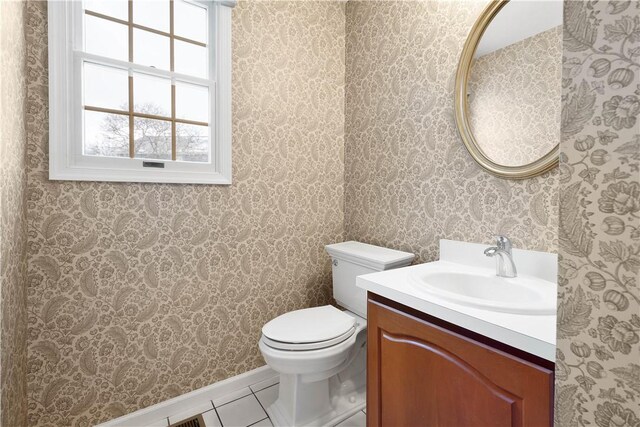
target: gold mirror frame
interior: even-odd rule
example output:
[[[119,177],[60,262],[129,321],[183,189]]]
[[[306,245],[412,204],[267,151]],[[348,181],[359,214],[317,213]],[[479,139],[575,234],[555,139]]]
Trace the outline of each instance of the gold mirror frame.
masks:
[[[455,86],[455,97],[454,104],[456,124],[460,136],[467,150],[477,163],[490,173],[499,177],[511,179],[526,179],[545,173],[558,165],[559,153],[559,144],[538,160],[528,164],[519,166],[507,166],[496,163],[486,156],[479,146],[472,132],[469,122],[469,115],[467,95],[467,89],[473,58],[478,45],[485,31],[498,12],[507,4],[510,0],[493,0],[482,12],[472,28],[463,48],[456,75]]]

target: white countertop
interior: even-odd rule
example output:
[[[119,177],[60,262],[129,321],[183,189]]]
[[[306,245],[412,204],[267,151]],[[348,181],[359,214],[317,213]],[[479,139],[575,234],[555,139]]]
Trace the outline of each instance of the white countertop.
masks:
[[[358,276],[356,283],[358,287],[432,316],[550,361],[555,362],[556,332],[556,315],[527,315],[493,311],[461,305],[438,297],[417,292],[410,282],[409,274],[447,267],[495,269],[493,260],[485,258],[482,252],[487,245],[441,240],[440,261]],[[514,250],[514,258],[520,273],[534,276],[547,280],[551,279],[555,284],[557,272],[557,255],[531,251]]]

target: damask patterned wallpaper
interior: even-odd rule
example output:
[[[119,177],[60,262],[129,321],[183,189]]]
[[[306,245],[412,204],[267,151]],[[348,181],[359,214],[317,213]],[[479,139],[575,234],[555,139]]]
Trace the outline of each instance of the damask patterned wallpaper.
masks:
[[[559,247],[560,263],[557,337],[556,426],[640,426],[640,296],[639,279],[640,257],[640,84],[640,1],[583,2],[565,1],[561,165]]]
[[[488,157],[503,165],[517,166],[530,163],[545,155],[558,144],[561,103],[562,43],[562,25],[558,26],[482,56],[474,62],[469,81],[469,112],[470,124],[476,140]]]
[[[323,245],[343,239],[344,54],[345,15],[344,2],[239,2],[233,12],[233,186],[212,186],[58,182],[48,181],[47,41],[46,2],[28,2],[28,111],[29,325],[29,426],[85,426],[106,420],[263,365],[257,344],[262,325],[274,316],[290,310],[329,302],[331,266]]]
[[[263,322],[284,311],[329,301],[330,267],[322,245],[347,237],[416,252],[420,262],[436,259],[440,237],[489,243],[494,232],[510,235],[518,247],[557,251],[558,183],[562,179],[562,204],[557,425],[637,425],[639,339],[637,275],[639,197],[637,117],[640,111],[637,54],[637,2],[567,2],[563,75],[563,156],[560,170],[527,181],[507,181],[490,176],[473,163],[456,134],[451,98],[457,60],[468,31],[484,4],[480,2],[347,2],[333,2],[241,2],[234,11],[234,185],[229,187],[50,182],[47,178],[47,81],[46,2],[29,2],[27,8],[28,257],[29,425],[91,425],[263,364],[255,344]]]
[[[0,2],[0,113],[0,327],[0,426],[25,426],[27,417],[27,360],[26,265],[27,222],[26,218],[25,195],[27,182],[25,161],[27,145],[25,127],[25,66],[26,50],[24,33],[25,29],[25,4],[21,2],[6,2]]]
[[[469,30],[486,3],[457,1],[383,2],[349,1],[347,5],[345,185],[345,228],[348,238],[396,248],[416,253],[418,262],[432,261],[438,258],[438,241],[443,238],[491,243],[496,232],[509,236],[517,247],[557,252],[558,169],[537,178],[521,181],[511,181],[493,177],[481,169],[466,151],[457,133],[453,113],[453,88],[458,59]]]

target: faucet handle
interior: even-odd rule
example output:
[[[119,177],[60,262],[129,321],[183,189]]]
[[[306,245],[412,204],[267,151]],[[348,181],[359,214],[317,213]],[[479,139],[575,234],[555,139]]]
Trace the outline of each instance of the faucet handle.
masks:
[[[508,252],[510,252],[512,248],[512,244],[511,240],[507,237],[502,235],[497,235],[496,238],[496,244],[498,248],[504,250]]]

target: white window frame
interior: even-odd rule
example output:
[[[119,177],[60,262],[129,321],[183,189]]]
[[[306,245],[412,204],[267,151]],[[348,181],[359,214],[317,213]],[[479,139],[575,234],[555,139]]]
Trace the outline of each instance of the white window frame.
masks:
[[[209,79],[201,79],[200,83],[209,87],[210,97],[209,137],[211,143],[209,163],[170,161],[157,161],[163,164],[162,168],[144,167],[142,162],[150,159],[105,157],[84,155],[82,151],[83,137],[82,64],[85,60],[140,72],[172,78],[172,83],[182,80],[179,74],[94,55],[84,52],[82,46],[84,20],[82,0],[48,0],[49,72],[49,179],[56,180],[138,182],[208,184],[232,184],[231,151],[232,130],[231,117],[231,27],[231,13],[236,0],[215,0],[197,1],[209,8]],[[190,76],[183,76],[186,81],[193,81],[198,79]]]

